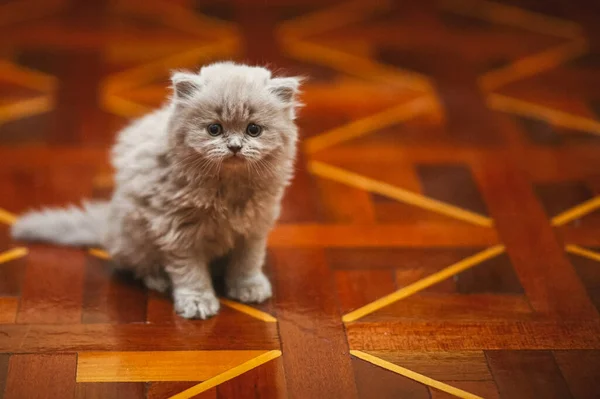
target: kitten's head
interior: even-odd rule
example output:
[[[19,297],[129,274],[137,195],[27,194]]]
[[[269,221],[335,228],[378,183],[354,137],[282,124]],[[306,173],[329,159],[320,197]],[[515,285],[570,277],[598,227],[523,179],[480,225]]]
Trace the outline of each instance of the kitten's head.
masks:
[[[218,165],[220,170],[235,170],[244,165],[258,165],[265,162],[280,162],[294,157],[297,138],[297,129],[294,122],[296,109],[299,105],[297,98],[300,79],[291,77],[272,77],[270,71],[261,67],[253,67],[231,63],[217,63],[202,68],[199,73],[177,72],[172,75],[174,115],[172,123],[177,145],[183,146],[205,162],[196,162],[203,166],[205,171],[211,171],[210,165]]]

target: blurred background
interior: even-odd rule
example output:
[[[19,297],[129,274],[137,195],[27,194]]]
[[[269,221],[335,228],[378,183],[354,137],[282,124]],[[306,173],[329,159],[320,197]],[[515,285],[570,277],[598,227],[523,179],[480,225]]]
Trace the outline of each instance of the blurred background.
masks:
[[[213,391],[214,397],[240,397],[251,385],[268,397],[333,398],[444,397],[439,385],[416,381],[347,355],[348,348],[367,352],[482,397],[526,398],[597,398],[600,363],[600,95],[600,2],[589,0],[423,0],[419,1],[367,0],[319,1],[313,0],[209,1],[175,0],[1,0],[0,5],[0,215],[0,250],[23,256],[8,236],[8,225],[15,215],[31,207],[79,202],[80,198],[109,198],[113,184],[108,152],[118,131],[133,119],[163,104],[169,96],[169,73],[174,69],[196,70],[210,62],[226,60],[269,66],[278,74],[306,76],[299,122],[302,139],[296,177],[285,198],[282,217],[271,238],[268,270],[275,287],[275,298],[253,309],[279,318],[278,328],[226,307],[217,318],[198,323],[175,318],[169,301],[130,282],[116,281],[94,256],[52,247],[29,246],[29,256],[0,267],[0,331],[0,381],[6,380],[13,397],[32,397],[24,376],[37,369],[53,398],[74,384],[75,354],[81,351],[180,350],[210,350],[283,349],[283,357],[271,368]],[[96,376],[76,386],[101,396],[144,397],[141,385],[94,383]],[[68,352],[53,367],[65,371],[57,381],[37,363],[41,353]],[[184,372],[177,386],[143,377],[158,398],[187,389]]]

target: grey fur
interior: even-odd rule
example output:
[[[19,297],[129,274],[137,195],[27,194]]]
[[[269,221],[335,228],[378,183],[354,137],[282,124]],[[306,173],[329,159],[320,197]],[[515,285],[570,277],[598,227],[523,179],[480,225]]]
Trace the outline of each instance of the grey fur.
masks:
[[[300,82],[299,78],[273,78],[267,69],[228,63],[219,63],[202,68],[199,73],[175,72],[172,77],[174,96],[164,107],[134,122],[121,132],[112,152],[112,161],[116,170],[115,191],[110,203],[87,203],[83,209],[48,210],[26,214],[13,225],[12,234],[16,239],[39,240],[72,245],[103,245],[120,266],[134,270],[150,289],[164,290],[172,286],[176,311],[185,318],[205,318],[215,314],[220,307],[211,283],[208,265],[211,260],[229,254],[230,262],[225,276],[228,295],[245,302],[259,302],[271,297],[271,286],[262,271],[265,255],[267,236],[279,215],[281,197],[292,176],[296,152],[297,128],[294,122],[295,110],[299,105],[296,96]],[[261,136],[254,138],[244,133],[249,122],[264,127]],[[223,125],[223,133],[217,137],[210,136],[206,129],[211,122]],[[227,145],[242,145],[239,157],[233,157]]]

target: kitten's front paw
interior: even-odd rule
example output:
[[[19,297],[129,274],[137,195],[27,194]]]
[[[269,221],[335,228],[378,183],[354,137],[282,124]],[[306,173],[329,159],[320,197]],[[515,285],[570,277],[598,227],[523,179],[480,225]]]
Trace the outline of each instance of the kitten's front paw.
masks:
[[[176,312],[181,316],[188,319],[197,318],[202,319],[206,319],[218,313],[221,304],[213,293],[174,293],[174,304]]]
[[[272,296],[271,284],[265,275],[261,272],[249,277],[241,277],[228,282],[228,295],[230,297],[246,303],[253,302],[259,303],[264,301]]]

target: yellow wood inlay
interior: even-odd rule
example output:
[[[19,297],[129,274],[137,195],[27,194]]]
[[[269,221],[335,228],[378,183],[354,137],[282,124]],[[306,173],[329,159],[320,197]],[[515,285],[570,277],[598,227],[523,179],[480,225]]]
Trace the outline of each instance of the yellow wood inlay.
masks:
[[[501,111],[543,120],[553,124],[571,129],[590,132],[591,133],[600,135],[600,123],[592,119],[574,115],[533,103],[494,93],[489,95],[486,100],[489,106],[494,109]]]
[[[464,15],[480,18],[495,23],[515,26],[530,31],[557,37],[572,38],[582,37],[582,29],[577,23],[570,21],[530,11],[517,7],[490,1],[480,0],[443,0],[442,4],[445,8]]]
[[[104,250],[96,248],[92,248],[88,250],[88,253],[93,256],[97,257],[101,259],[107,260],[111,259],[111,256]]]
[[[417,193],[411,192],[384,182],[379,181],[357,174],[317,161],[312,161],[309,165],[309,170],[315,175],[385,196],[399,201],[461,220],[482,226],[489,227],[493,226],[493,219],[443,202],[432,199]]]
[[[518,60],[503,68],[500,68],[487,73],[479,79],[479,83],[484,90],[492,90],[511,82],[554,68],[569,60],[586,53],[588,46],[584,39],[570,42],[530,56]]]
[[[10,225],[14,223],[17,220],[17,216],[1,208],[0,209],[0,222]]]
[[[247,305],[224,298],[219,298],[220,301],[223,305],[231,308],[246,314],[257,319],[267,322],[277,322],[277,319],[271,315],[265,312],[259,310]]]
[[[207,390],[234,378],[244,373],[278,357],[281,356],[281,351],[277,350],[273,350],[268,352],[267,352],[238,366],[228,370],[214,377],[177,394],[171,397],[170,399],[184,399],[191,398]]]
[[[354,121],[349,124],[336,128],[306,140],[305,144],[305,148],[308,153],[315,153],[336,144],[353,139],[384,128],[414,117],[424,112],[434,109],[435,104],[430,96],[422,96],[407,103],[403,103],[392,107],[376,114]]]
[[[565,224],[569,222],[582,217],[600,208],[600,196],[597,196],[589,200],[565,211],[551,219],[552,225],[556,226],[560,226]]]
[[[35,115],[47,112],[54,108],[54,101],[52,96],[44,94],[38,96],[13,102],[0,106],[0,124],[10,121]]]
[[[566,248],[567,252],[568,252],[600,262],[600,253],[589,250],[576,245],[567,245]]]
[[[258,350],[206,350],[201,351],[127,352],[82,352],[78,354],[77,377],[77,382],[132,382],[155,381],[206,381],[220,374],[237,367],[267,352]]]
[[[310,35],[315,35],[320,34],[346,26],[364,19],[368,15],[381,10],[389,9],[391,5],[390,0],[380,1],[366,2],[362,0],[356,0],[340,3],[328,8],[306,15],[295,18],[280,25],[278,33],[282,35],[292,36],[298,38]]]
[[[356,350],[350,350],[351,355],[378,366],[416,381],[442,391],[463,399],[483,399],[483,398],[452,386],[415,372],[364,352]]]
[[[28,249],[24,247],[18,247],[7,251],[0,253],[0,264],[8,262],[12,260],[18,259],[28,254]]]
[[[343,316],[342,319],[345,322],[353,322],[363,317],[397,301],[407,297],[465,270],[477,265],[486,260],[494,257],[502,253],[505,249],[503,245],[498,245],[489,248],[462,260],[442,270],[405,287],[353,311]]]

